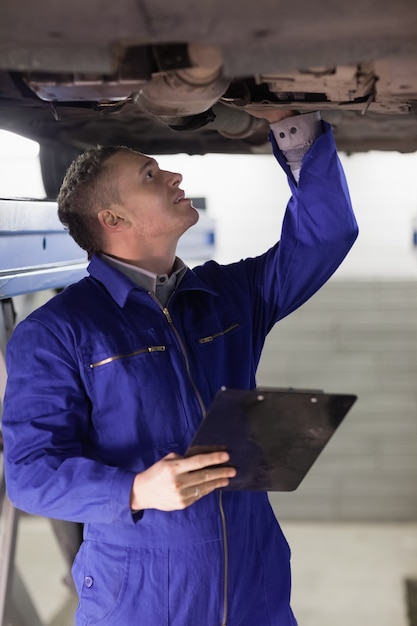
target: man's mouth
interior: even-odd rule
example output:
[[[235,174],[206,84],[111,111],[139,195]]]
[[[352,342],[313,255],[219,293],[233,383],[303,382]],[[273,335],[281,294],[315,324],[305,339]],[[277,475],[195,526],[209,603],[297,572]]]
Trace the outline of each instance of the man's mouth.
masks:
[[[178,203],[185,198],[185,193],[183,192],[181,192],[177,197],[174,202],[174,204],[176,204]]]

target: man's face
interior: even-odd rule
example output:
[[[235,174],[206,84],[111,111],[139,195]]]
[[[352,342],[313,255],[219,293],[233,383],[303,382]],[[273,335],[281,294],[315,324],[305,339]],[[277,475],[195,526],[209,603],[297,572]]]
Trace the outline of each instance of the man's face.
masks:
[[[182,180],[181,174],[161,170],[154,159],[140,153],[127,151],[121,151],[107,160],[107,170],[118,192],[120,200],[119,205],[124,218],[130,227],[135,229],[140,237],[148,240],[167,237],[179,237],[191,226],[197,222],[199,216],[197,211],[192,205],[191,200],[186,198],[184,193],[179,186]]]

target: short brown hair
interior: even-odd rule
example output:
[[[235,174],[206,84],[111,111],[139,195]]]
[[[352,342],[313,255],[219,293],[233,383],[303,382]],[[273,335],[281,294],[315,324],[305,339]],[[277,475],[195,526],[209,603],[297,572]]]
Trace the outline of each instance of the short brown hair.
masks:
[[[103,235],[97,217],[97,209],[118,201],[118,190],[114,184],[111,176],[104,175],[105,165],[108,159],[119,152],[131,150],[123,146],[98,146],[89,149],[75,159],[70,166],[66,174],[57,197],[58,207],[58,216],[60,220],[68,229],[70,234],[79,246],[88,252],[88,259],[94,254],[101,252],[103,247]]]

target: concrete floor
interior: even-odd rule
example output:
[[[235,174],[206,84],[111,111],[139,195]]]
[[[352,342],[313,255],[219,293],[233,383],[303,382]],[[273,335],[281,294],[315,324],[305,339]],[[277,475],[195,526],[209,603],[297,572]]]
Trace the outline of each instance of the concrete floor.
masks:
[[[404,582],[407,577],[417,578],[417,524],[356,524],[296,523],[284,522],[282,526],[292,549],[293,587],[293,609],[301,626],[408,626]],[[22,517],[20,521],[17,551],[17,565],[42,620],[47,626],[72,626],[76,599],[62,582],[68,571],[47,520],[35,517]]]
[[[315,524],[292,523],[282,525],[292,550],[293,584],[293,608],[300,626],[408,626],[405,592],[405,578],[417,578],[417,524],[386,524],[382,525],[368,524]]]

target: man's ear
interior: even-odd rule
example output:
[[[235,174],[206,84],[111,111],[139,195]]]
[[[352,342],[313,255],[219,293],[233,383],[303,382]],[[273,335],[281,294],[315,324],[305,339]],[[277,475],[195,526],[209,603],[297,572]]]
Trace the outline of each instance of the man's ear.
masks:
[[[119,230],[126,225],[126,221],[120,213],[113,209],[101,209],[97,214],[98,221],[105,231],[114,231]]]

